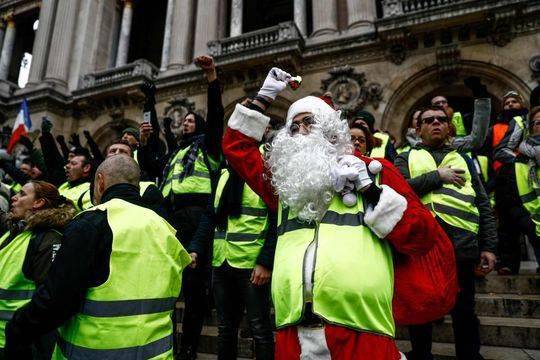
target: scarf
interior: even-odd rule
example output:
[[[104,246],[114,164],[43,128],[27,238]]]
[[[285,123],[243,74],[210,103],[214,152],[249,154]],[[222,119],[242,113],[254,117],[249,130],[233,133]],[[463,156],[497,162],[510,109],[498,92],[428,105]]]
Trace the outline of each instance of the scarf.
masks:
[[[183,170],[179,176],[179,181],[182,182],[184,178],[192,175],[194,170],[194,164],[197,158],[199,148],[203,145],[204,141],[204,135],[196,135],[190,137],[182,142],[180,147],[170,158],[168,162],[163,171],[162,183],[160,185],[160,190],[162,190],[164,186],[167,181],[167,177],[171,169],[175,164],[177,162],[181,162],[183,166]],[[178,152],[184,149],[189,146],[190,146],[189,150],[186,153],[183,158],[176,161],[174,161]]]
[[[526,140],[521,142],[519,146],[519,150],[521,154],[528,158],[529,174],[529,178],[528,180],[530,185],[537,184],[535,185],[540,186],[540,180],[537,175],[537,170],[540,165],[540,134],[535,136],[529,136]]]
[[[230,166],[228,169],[229,173],[229,177],[223,189],[219,203],[216,212],[216,222],[218,230],[222,231],[226,230],[228,217],[237,218],[241,216],[241,207],[243,191],[245,182]]]

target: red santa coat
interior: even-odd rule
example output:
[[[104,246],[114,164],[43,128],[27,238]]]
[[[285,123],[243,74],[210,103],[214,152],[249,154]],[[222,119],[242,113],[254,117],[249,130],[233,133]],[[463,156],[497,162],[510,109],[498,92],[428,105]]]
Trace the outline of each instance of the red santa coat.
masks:
[[[456,285],[454,252],[450,241],[440,226],[399,172],[392,164],[383,159],[377,159],[384,165],[380,175],[380,183],[389,186],[406,199],[407,206],[402,216],[383,240],[389,241],[400,256],[395,264],[394,318],[398,313],[399,323],[406,324],[422,323],[438,318],[450,310],[453,305]],[[269,118],[255,111],[238,104],[224,136],[222,144],[224,154],[230,165],[265,202],[270,209],[277,210],[279,201],[271,182],[271,174],[265,164],[258,147]],[[399,359],[400,355],[395,345],[394,339],[381,335],[359,332],[334,325],[327,325],[324,330],[327,346],[332,359]],[[276,359],[299,359],[300,351],[297,330],[295,326],[276,331]],[[436,273],[435,278],[426,275],[425,263],[435,266],[430,269]],[[432,254],[435,249],[437,260],[440,255],[447,255],[446,261],[434,263]],[[422,299],[423,293],[417,293],[419,289],[430,289],[429,293],[425,294],[429,299]],[[414,278],[408,278],[407,273],[412,267]],[[430,306],[422,306],[418,311],[415,301]],[[373,159],[361,156],[362,160],[368,163]],[[427,258],[419,264],[415,259]]]

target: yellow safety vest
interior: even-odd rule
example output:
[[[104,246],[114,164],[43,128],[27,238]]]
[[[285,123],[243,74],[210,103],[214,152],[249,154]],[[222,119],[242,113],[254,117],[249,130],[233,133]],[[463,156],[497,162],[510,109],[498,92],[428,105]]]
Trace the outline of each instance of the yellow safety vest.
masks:
[[[454,112],[452,119],[452,124],[454,125],[456,132],[456,137],[462,137],[467,135],[467,131],[464,124],[462,114],[459,112]]]
[[[339,195],[334,196],[326,213],[320,222],[312,224],[299,221],[295,214],[280,207],[278,214],[278,236],[271,287],[277,327],[281,328],[301,322],[305,306],[303,268],[306,251],[311,243],[316,245],[312,290],[313,294],[312,303],[313,312],[330,323],[337,324],[357,330],[377,333],[393,337],[395,333],[395,329],[392,312],[393,284],[393,263],[391,249],[388,242],[378,238],[363,222],[365,207],[360,193],[356,206],[348,207],[344,205]]]
[[[424,149],[414,149],[410,151],[408,161],[410,177],[414,178],[438,169],[447,166],[464,170],[465,181],[465,185],[460,188],[452,184],[443,184],[442,187],[424,195],[421,199],[431,212],[448,224],[471,232],[477,235],[479,227],[479,211],[475,204],[476,193],[472,185],[471,174],[463,155],[454,150],[448,153],[443,160],[438,166],[430,153]]]
[[[515,173],[518,192],[524,207],[529,213],[533,222],[536,224],[536,235],[540,237],[540,187],[535,182],[531,183],[529,180],[529,165],[521,162],[515,162]],[[536,171],[537,177],[540,177],[540,168],[537,166]]]
[[[382,141],[381,145],[372,149],[369,156],[372,157],[384,158],[386,154],[386,147],[389,141],[390,141],[390,137],[388,134],[381,132],[376,132],[372,135],[375,137],[382,140]]]
[[[93,205],[90,196],[90,182],[84,182],[75,186],[71,186],[69,182],[65,182],[58,188],[60,195],[61,195],[72,201],[74,205],[78,212],[91,208]]]
[[[267,219],[268,211],[266,206],[262,199],[245,183],[242,195],[241,210],[241,215],[237,218],[228,217],[227,222],[227,228],[224,232],[216,229],[213,244],[213,256],[212,265],[219,268],[225,260],[231,267],[250,269],[254,268],[258,256],[264,243],[268,224]],[[217,211],[223,191],[229,177],[229,170],[223,169],[218,184],[213,208]]]
[[[113,235],[109,269],[110,273],[106,282],[96,287],[89,288],[80,311],[58,329],[59,336],[53,359],[148,359],[152,358],[173,359],[173,325],[171,317],[175,302],[180,293],[183,268],[191,262],[191,258],[175,236],[174,228],[151,210],[130,203],[120,199],[113,199],[88,211],[101,210],[107,212],[107,219]]]

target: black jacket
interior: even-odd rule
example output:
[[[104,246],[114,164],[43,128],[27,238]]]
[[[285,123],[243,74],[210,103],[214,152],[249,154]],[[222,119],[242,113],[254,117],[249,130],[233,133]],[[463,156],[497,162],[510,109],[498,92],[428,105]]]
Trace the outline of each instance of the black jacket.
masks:
[[[437,219],[447,234],[453,241],[457,259],[460,260],[469,260],[478,259],[479,251],[488,251],[496,253],[497,245],[496,221],[487,196],[481,181],[469,157],[464,157],[467,162],[472,179],[472,186],[476,193],[475,204],[479,211],[480,218],[479,231],[476,237],[471,233],[465,230],[451,226],[437,217]],[[395,161],[395,165],[404,176],[409,184],[419,197],[443,186],[437,170],[422,175],[411,179],[410,175],[408,162],[409,152],[399,154]],[[415,146],[416,149],[422,148],[429,151],[433,158],[438,166],[447,154],[455,149],[450,146],[446,146],[436,149],[432,149],[422,144]]]
[[[32,301],[17,311],[6,327],[6,355],[21,358],[27,352],[30,345],[40,336],[58,327],[78,312],[83,301],[88,288],[99,286],[105,282],[109,275],[109,265],[112,248],[112,231],[108,223],[105,211],[96,210],[81,214],[65,228],[63,245],[58,253],[46,279],[33,296]],[[137,187],[126,184],[119,184],[113,186],[106,191],[102,198],[103,203],[114,198],[118,198],[140,206],[144,206]]]
[[[207,96],[207,111],[205,136],[203,150],[206,154],[214,159],[221,159],[221,140],[223,136],[224,120],[224,110],[221,97],[221,88],[218,79],[208,83]],[[174,157],[181,147],[170,149],[167,154],[163,155],[156,146],[152,146],[151,141],[146,145],[139,146],[138,155],[139,166],[152,178],[162,178],[164,169],[171,157]],[[176,205],[188,204],[191,206],[197,205],[205,207],[208,200],[208,196],[202,197],[199,196],[191,197],[186,193],[181,199],[175,199]],[[154,129],[154,133],[159,132],[159,126],[156,120],[152,119],[152,125]]]

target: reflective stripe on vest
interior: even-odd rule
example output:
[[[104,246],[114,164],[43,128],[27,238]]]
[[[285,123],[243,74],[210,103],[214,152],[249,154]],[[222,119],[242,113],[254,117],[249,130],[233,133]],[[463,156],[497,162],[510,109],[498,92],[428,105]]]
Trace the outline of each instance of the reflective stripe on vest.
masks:
[[[525,208],[530,215],[532,220],[536,226],[536,235],[540,237],[540,187],[535,183],[531,184],[529,180],[529,165],[521,162],[515,162],[515,173],[517,186],[519,195]],[[540,177],[540,169],[537,169],[537,177]]]
[[[461,154],[454,150],[448,153],[440,164],[437,166],[432,156],[427,150],[421,149],[414,149],[410,151],[408,160],[410,177],[414,178],[446,166],[464,170],[465,184],[461,189],[452,184],[443,184],[442,187],[424,195],[421,199],[424,204],[428,207],[433,214],[437,216],[449,225],[477,234],[479,226],[479,212],[474,202],[476,197],[476,193],[472,186],[471,174],[465,160]]]
[[[15,311],[30,301],[35,289],[35,283],[25,277],[22,270],[28,246],[33,234],[31,231],[25,230],[12,239],[10,243],[0,250],[0,344],[0,348],[5,347],[5,327],[7,323],[13,315]],[[0,244],[7,240],[10,234],[8,230],[0,239]]]
[[[384,158],[386,154],[386,147],[390,138],[388,134],[380,132],[376,132],[372,135],[382,141],[382,142],[380,146],[376,147],[373,148],[370,153],[370,157],[375,157]]]
[[[160,356],[160,359],[173,359],[172,345],[173,327],[171,317],[175,301],[180,292],[182,275],[182,269],[191,262],[191,258],[176,238],[174,228],[151,210],[130,203],[119,199],[113,199],[88,211],[101,210],[107,212],[107,220],[113,234],[112,247],[109,263],[110,274],[106,282],[96,287],[88,289],[81,311],[65,323],[59,330],[58,344],[52,359],[145,359]],[[134,219],[144,219],[144,221],[134,221]]]
[[[364,209],[362,195],[355,206],[348,207],[343,204],[340,196],[334,196],[326,213],[320,223],[312,224],[298,221],[296,215],[281,207],[278,213],[279,233],[277,242],[271,286],[276,318],[276,326],[280,328],[295,324],[301,321],[305,304],[305,288],[312,285],[313,312],[328,322],[363,331],[373,332],[394,337],[395,330],[392,313],[393,281],[393,264],[391,250],[388,242],[380,239],[363,223]],[[312,284],[304,284],[304,267],[306,251],[313,242],[315,247],[315,260]]]
[[[60,194],[73,202],[74,205],[78,212],[89,209],[93,206],[90,196],[90,182],[84,182],[75,186],[71,186],[68,182],[64,182],[58,189]]]
[[[213,256],[212,265],[219,268],[225,260],[231,266],[237,268],[251,269],[255,267],[256,260],[264,243],[267,227],[267,219],[268,211],[266,205],[258,195],[245,183],[242,194],[241,215],[237,218],[228,217],[227,221],[227,230],[223,232],[216,230],[213,245]],[[224,188],[229,178],[229,173],[227,169],[223,169],[217,186],[214,207],[217,211]]]
[[[210,170],[205,163],[203,151],[199,146],[196,162],[195,161],[192,175],[184,178],[183,181],[179,181],[182,173],[183,167],[182,161],[187,152],[191,149],[187,147],[179,151],[176,154],[172,159],[170,169],[162,188],[162,193],[164,197],[168,197],[171,191],[175,194],[200,193],[198,194],[211,194],[211,183]],[[217,162],[208,156],[208,160],[213,171],[217,170],[219,166],[219,162]]]
[[[139,181],[140,193],[141,198],[145,192],[148,188],[148,187],[152,186],[156,186],[157,185],[153,182],[149,181],[141,181],[140,183]]]
[[[464,124],[462,114],[459,112],[455,112],[452,117],[452,124],[454,125],[456,133],[455,134],[456,137],[462,137],[467,135],[467,131]]]

